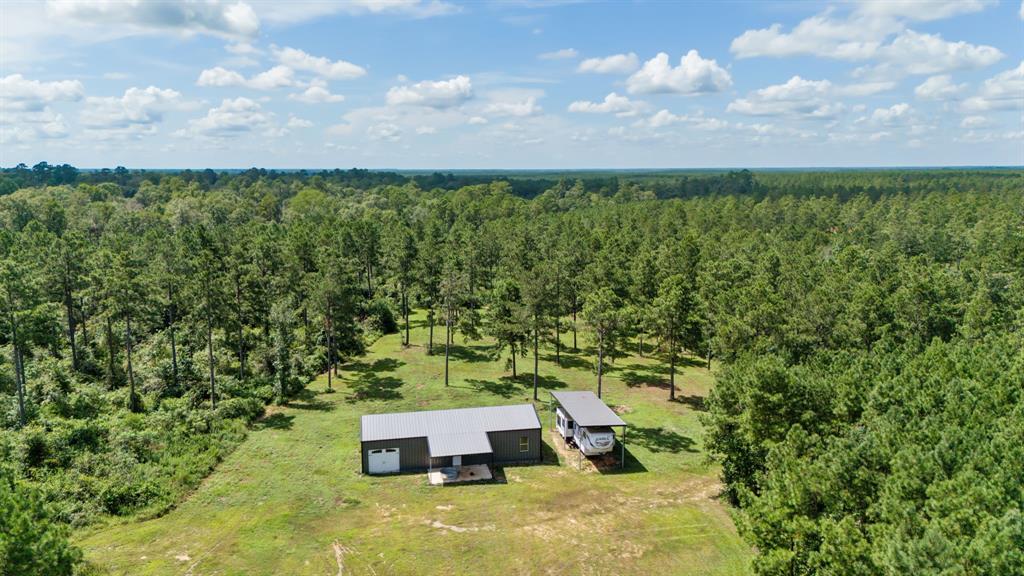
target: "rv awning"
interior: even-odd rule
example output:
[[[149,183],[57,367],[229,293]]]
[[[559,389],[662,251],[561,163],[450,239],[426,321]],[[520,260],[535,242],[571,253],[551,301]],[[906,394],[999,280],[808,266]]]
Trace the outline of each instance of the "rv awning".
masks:
[[[427,436],[430,457],[442,457],[492,453],[493,451],[486,432],[469,432],[467,433],[439,434],[432,434]]]
[[[568,416],[580,426],[585,427],[608,426],[626,426],[627,424],[607,406],[604,402],[591,392],[587,391],[564,391],[550,393]]]

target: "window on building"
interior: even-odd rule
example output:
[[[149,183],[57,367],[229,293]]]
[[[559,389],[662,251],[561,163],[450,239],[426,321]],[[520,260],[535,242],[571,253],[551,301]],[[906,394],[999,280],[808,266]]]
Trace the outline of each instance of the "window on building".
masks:
[[[530,452],[530,444],[528,436],[520,436],[519,441],[519,452]]]

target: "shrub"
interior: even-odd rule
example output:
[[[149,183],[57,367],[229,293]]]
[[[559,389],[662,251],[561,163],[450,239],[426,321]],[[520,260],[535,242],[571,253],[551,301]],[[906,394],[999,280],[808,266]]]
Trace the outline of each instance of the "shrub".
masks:
[[[81,561],[82,553],[68,542],[68,528],[53,520],[51,510],[44,503],[37,490],[16,482],[9,471],[0,468],[0,574],[7,576],[55,576],[70,575]]]
[[[251,422],[264,414],[264,402],[259,399],[253,398],[230,398],[219,403],[217,410],[218,415],[223,418],[230,419],[240,418],[247,422]]]

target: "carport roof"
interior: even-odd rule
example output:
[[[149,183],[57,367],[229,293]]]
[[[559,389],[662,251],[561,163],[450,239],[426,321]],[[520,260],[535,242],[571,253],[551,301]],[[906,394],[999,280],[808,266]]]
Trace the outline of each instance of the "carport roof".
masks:
[[[626,426],[627,424],[607,406],[604,402],[591,392],[587,391],[560,391],[562,392],[550,392],[554,398],[569,416],[582,427],[611,426]]]
[[[430,457],[444,457],[460,455],[488,454],[493,452],[489,439],[485,432],[472,432],[468,433],[430,435],[427,437]]]
[[[487,432],[540,429],[541,425],[535,409],[532,404],[481,407],[413,412],[363,415],[361,419],[361,442],[399,439],[482,433],[486,436]],[[487,452],[491,452],[489,444]]]

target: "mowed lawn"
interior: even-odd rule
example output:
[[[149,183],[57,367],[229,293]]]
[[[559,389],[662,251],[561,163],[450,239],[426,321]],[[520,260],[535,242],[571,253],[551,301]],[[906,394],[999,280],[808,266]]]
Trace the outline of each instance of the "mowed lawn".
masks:
[[[368,413],[529,402],[532,398],[532,358],[519,358],[520,377],[514,381],[486,342],[463,343],[459,336],[453,350],[450,387],[444,387],[443,329],[435,331],[436,355],[426,355],[427,329],[418,317],[410,348],[403,348],[399,334],[384,336],[363,357],[344,366],[332,393],[326,393],[326,375],[311,384],[307,393],[287,407],[273,408],[247,439],[189,498],[163,517],[90,529],[75,537],[90,562],[104,574],[381,574],[664,574],[719,575],[747,574],[751,552],[738,537],[719,492],[718,470],[706,463],[699,409],[713,379],[702,366],[685,366],[677,377],[679,402],[668,402],[667,371],[660,361],[636,356],[617,359],[604,382],[604,398],[630,424],[626,471],[601,471],[563,455],[550,432],[554,417],[546,404],[549,389],[596,389],[591,355],[563,354],[561,367],[555,366],[553,349],[542,349],[540,412],[545,429],[545,464],[504,469],[505,483],[435,487],[427,485],[425,473],[373,478],[360,474],[359,416]]]

